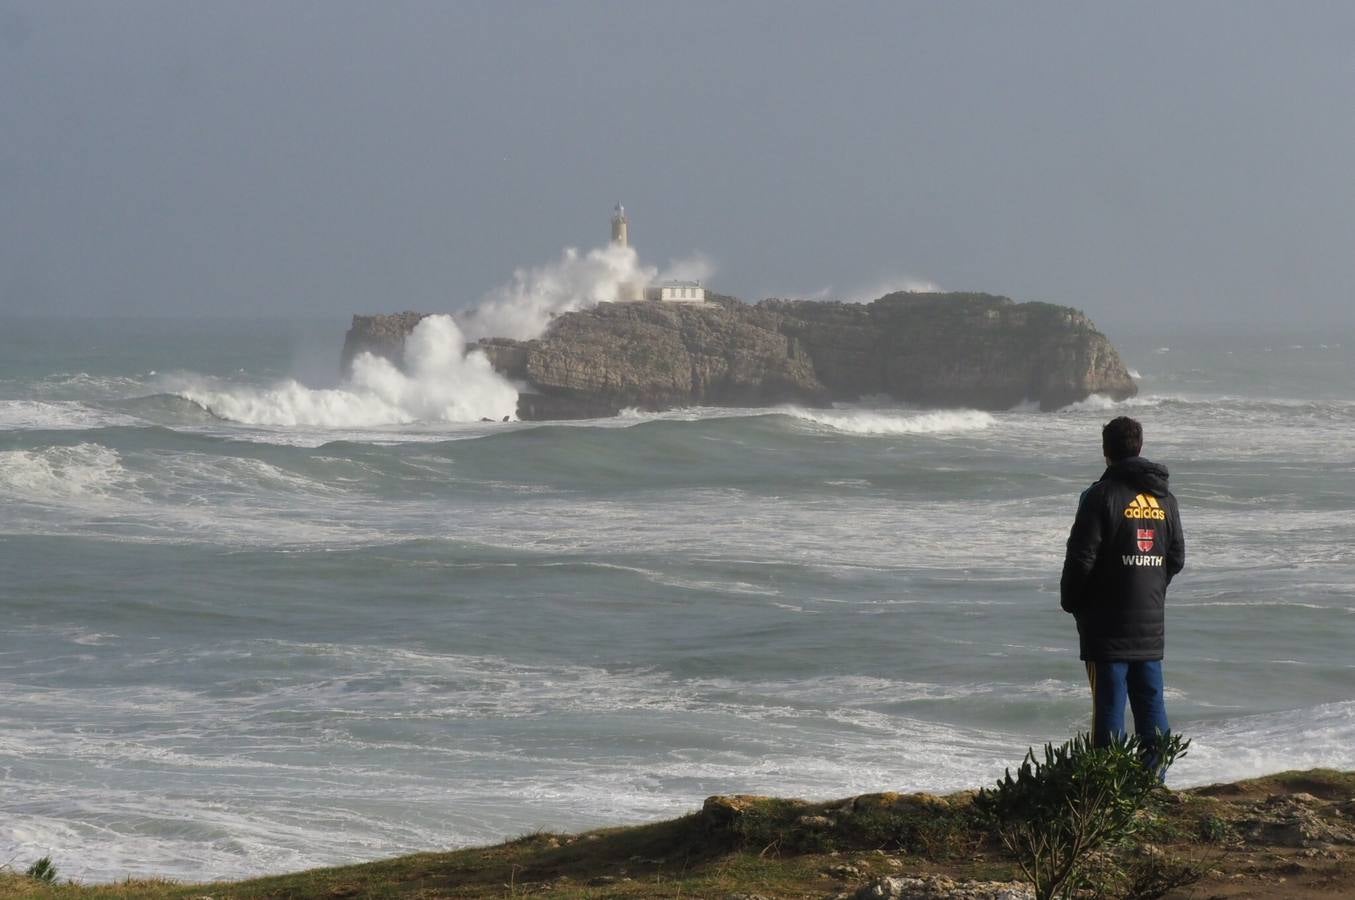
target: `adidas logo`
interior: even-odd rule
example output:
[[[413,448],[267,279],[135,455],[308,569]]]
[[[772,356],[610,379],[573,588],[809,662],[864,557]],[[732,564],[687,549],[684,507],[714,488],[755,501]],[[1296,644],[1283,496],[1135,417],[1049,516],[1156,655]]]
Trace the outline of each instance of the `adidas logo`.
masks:
[[[1146,494],[1138,494],[1124,510],[1124,517],[1132,519],[1146,519],[1162,521],[1166,519],[1165,512],[1154,496]]]

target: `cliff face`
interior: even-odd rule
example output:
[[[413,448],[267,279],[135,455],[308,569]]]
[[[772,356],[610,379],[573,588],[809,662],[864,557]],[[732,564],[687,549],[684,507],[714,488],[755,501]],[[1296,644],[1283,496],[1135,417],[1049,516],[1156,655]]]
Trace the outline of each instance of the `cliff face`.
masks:
[[[612,415],[626,407],[654,410],[690,405],[762,406],[788,402],[816,405],[880,394],[923,405],[1005,409],[1027,400],[1051,410],[1098,392],[1121,400],[1137,391],[1116,351],[1084,315],[1074,309],[980,294],[898,294],[866,304],[771,300],[752,306],[721,296],[701,305],[644,303],[608,304],[558,317],[543,338],[526,342],[488,338],[477,345],[503,374],[527,386],[519,402],[520,419],[554,419]],[[400,360],[403,338],[422,316],[406,312],[397,316],[355,317],[344,346],[344,365],[364,349]]]
[[[1085,315],[1074,309],[1043,303],[1016,303],[1006,298],[983,294],[925,294],[895,293],[865,305],[791,301],[767,301],[759,305],[782,314],[782,330],[799,341],[813,361],[816,373],[837,399],[880,393],[923,405],[1006,409],[1025,401],[1038,402],[1042,409],[1055,409],[1098,392],[1120,400],[1138,391],[1117,352]]]
[[[760,406],[788,402],[824,405],[832,400],[830,392],[817,377],[810,359],[790,348],[791,339],[777,329],[781,318],[762,309],[730,301],[695,305],[647,303],[607,304],[586,312],[567,314],[557,318],[544,338],[529,342],[491,341],[480,343],[498,370],[529,385],[538,393],[521,395],[519,417],[537,419],[612,415],[627,406],[653,410],[692,405]]]

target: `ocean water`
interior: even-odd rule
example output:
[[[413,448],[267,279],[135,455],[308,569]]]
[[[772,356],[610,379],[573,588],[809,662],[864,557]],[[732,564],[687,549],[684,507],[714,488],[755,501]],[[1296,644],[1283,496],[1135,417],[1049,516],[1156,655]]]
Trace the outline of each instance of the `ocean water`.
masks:
[[[95,881],[149,873],[198,880],[274,872],[496,840],[538,828],[573,829],[674,816],[723,791],[828,798],[872,790],[960,790],[997,777],[1032,745],[1086,728],[1089,704],[1071,619],[1058,610],[1057,579],[1077,493],[1100,474],[1099,424],[1123,411],[1145,422],[1148,455],[1169,465],[1187,529],[1188,566],[1168,597],[1168,712],[1194,746],[1170,777],[1178,787],[1314,765],[1355,768],[1355,523],[1355,336],[1309,335],[1114,337],[1140,379],[1141,396],[1119,405],[1096,398],[1060,411],[915,410],[881,401],[831,409],[697,410],[562,423],[445,422],[418,383],[378,397],[335,384],[343,323],[3,320],[0,328],[0,858],[24,862],[51,853],[63,873]]]

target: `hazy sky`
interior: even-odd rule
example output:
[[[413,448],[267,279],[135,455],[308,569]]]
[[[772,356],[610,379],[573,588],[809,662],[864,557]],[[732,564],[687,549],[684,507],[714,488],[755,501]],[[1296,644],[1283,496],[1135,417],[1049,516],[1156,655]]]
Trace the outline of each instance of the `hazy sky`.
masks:
[[[1207,321],[1325,323],[1355,322],[1355,3],[611,2],[0,2],[0,312],[294,314],[461,309],[524,267],[605,242],[612,203],[628,205],[633,241],[648,264],[701,252],[714,262],[713,288],[752,300],[771,295],[864,297],[913,281],[1073,304],[1109,327]]]

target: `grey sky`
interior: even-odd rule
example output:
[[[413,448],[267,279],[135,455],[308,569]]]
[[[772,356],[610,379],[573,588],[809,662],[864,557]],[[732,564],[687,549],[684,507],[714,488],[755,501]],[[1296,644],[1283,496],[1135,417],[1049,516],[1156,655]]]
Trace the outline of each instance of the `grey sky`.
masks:
[[[1105,326],[1190,321],[1352,323],[1355,300],[1355,5],[1340,3],[684,3],[0,2],[0,312],[291,314],[462,308],[523,267],[604,242],[610,205],[624,200],[642,259],[656,265],[701,251],[716,263],[712,287],[752,300],[767,296],[856,296],[910,280],[1078,305]]]

